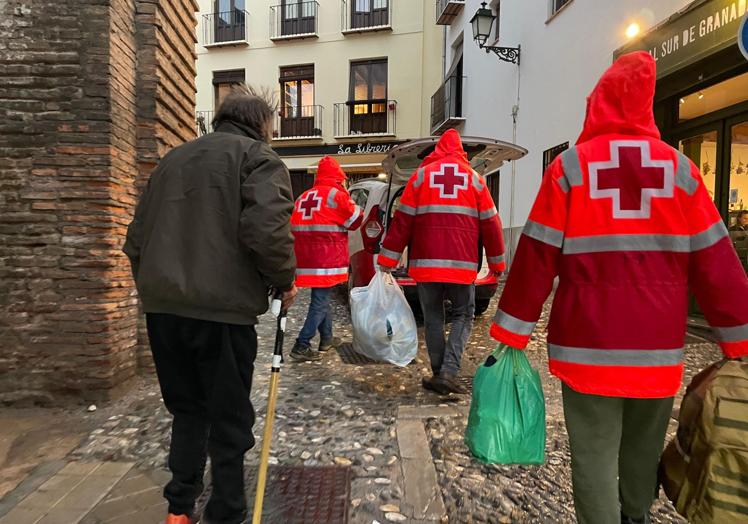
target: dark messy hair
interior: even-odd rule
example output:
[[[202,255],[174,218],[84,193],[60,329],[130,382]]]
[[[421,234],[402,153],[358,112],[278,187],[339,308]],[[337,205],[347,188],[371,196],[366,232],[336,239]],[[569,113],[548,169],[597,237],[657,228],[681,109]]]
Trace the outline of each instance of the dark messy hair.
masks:
[[[233,85],[231,92],[225,97],[212,121],[214,131],[223,121],[230,121],[245,125],[251,129],[268,142],[272,137],[272,118],[278,106],[270,89],[258,89],[247,84],[241,83]]]

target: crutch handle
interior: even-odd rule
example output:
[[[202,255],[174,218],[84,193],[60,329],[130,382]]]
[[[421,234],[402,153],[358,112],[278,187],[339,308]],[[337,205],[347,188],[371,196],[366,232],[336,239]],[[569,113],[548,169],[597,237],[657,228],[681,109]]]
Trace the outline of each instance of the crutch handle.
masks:
[[[272,314],[276,319],[280,317],[282,312],[282,300],[283,292],[279,289],[274,289],[272,294],[272,298],[270,310]]]

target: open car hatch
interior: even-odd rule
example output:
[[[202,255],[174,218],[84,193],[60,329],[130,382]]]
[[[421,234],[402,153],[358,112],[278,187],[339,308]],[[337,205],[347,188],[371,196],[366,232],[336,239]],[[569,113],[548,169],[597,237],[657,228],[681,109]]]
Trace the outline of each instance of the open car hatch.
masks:
[[[477,137],[462,137],[463,146],[474,170],[481,175],[488,174],[500,168],[504,162],[520,159],[527,154],[527,150],[514,144],[493,139]],[[390,178],[391,183],[404,185],[420,164],[434,149],[440,137],[429,137],[407,141],[391,149],[381,164]]]

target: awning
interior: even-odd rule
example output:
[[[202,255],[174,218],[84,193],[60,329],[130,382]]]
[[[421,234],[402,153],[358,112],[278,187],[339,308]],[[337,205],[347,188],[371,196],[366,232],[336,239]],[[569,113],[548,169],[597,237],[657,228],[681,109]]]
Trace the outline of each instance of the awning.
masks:
[[[381,163],[341,163],[341,167],[346,174],[367,173],[375,173],[377,174],[383,172],[383,169]],[[317,165],[315,164],[308,167],[308,173],[315,173],[317,170]]]
[[[386,153],[380,153],[378,154],[352,154],[330,155],[333,158],[340,164],[342,169],[348,174],[368,173],[375,174],[386,172],[382,166],[382,162],[386,156]],[[307,169],[309,173],[315,173],[317,169],[317,162],[312,163]]]

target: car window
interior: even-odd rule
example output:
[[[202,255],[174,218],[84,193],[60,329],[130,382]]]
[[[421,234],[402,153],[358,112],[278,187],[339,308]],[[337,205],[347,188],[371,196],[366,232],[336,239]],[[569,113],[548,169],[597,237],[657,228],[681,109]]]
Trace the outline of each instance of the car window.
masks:
[[[358,188],[350,191],[350,195],[352,199],[357,205],[363,209],[365,209],[368,198],[369,192],[368,190],[362,188]]]

